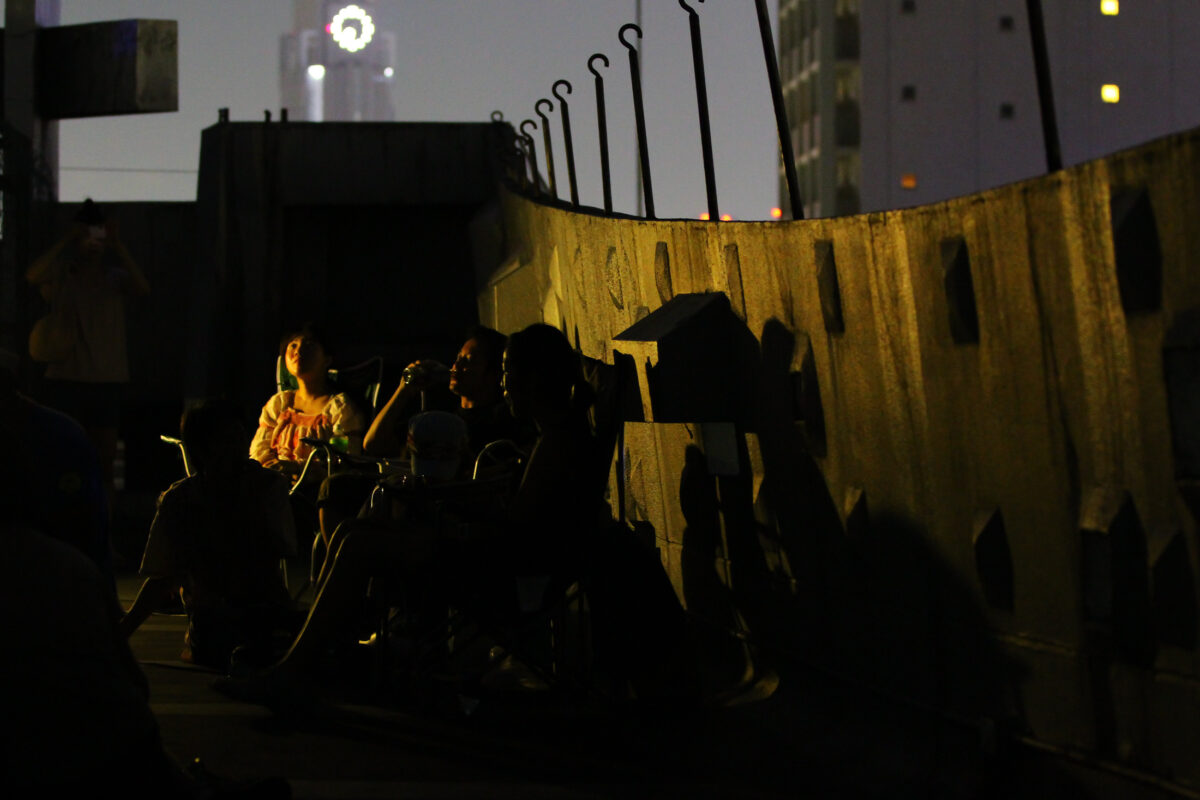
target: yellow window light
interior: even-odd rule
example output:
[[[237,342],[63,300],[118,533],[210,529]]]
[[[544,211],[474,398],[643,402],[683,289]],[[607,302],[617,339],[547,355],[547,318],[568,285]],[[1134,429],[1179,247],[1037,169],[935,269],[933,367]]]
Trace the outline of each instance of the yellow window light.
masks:
[[[783,216],[783,212],[781,208],[777,207],[773,207],[770,212],[771,219],[781,219]]]
[[[709,212],[702,212],[698,218],[703,221],[707,221],[711,218]]]
[[[1120,99],[1120,93],[1119,86],[1115,84],[1106,84],[1101,87],[1101,97],[1104,102],[1109,103],[1118,103]]]
[[[1101,0],[1100,8],[1102,15],[1115,16],[1119,14],[1119,0]]]
[[[900,182],[901,187],[905,189],[915,189],[917,186],[917,178],[915,174],[911,173],[906,173],[901,175]]]

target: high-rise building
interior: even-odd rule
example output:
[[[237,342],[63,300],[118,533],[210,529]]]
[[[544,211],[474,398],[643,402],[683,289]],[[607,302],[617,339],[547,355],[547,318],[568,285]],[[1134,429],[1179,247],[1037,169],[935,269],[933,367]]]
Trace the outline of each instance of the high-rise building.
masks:
[[[808,216],[829,216],[916,205],[970,193],[1042,173],[1047,165],[1025,0],[780,0],[780,64],[802,196]],[[1200,93],[1193,78],[1200,70],[1200,3],[1190,0],[1042,0],[1063,162],[1069,165],[1200,124]]]
[[[280,49],[280,82],[282,107],[287,108],[292,119],[314,121],[389,121],[395,118],[392,96],[395,56],[395,35],[377,28],[374,0],[358,0],[354,3],[329,0],[294,0],[294,31],[282,37]]]

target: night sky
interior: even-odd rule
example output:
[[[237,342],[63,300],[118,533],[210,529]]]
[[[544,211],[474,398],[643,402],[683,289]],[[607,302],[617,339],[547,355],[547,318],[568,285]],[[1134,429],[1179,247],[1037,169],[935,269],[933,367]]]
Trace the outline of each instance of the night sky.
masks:
[[[635,0],[382,0],[376,8],[377,28],[397,34],[396,103],[398,121],[486,121],[497,108],[511,121],[534,118],[533,105],[561,77],[573,83],[570,107],[581,202],[601,206],[594,84],[585,62],[593,52],[605,52],[612,64],[605,74],[616,210],[635,212],[635,141],[627,52],[617,39],[618,27],[635,19]],[[88,196],[109,200],[194,200],[201,129],[216,123],[218,107],[229,107],[232,120],[261,120],[264,108],[278,115],[279,37],[293,26],[292,0],[63,0],[62,24],[140,17],[178,20],[180,36],[179,112],[175,113],[65,121],[60,126],[60,199],[71,201]],[[740,219],[765,219],[777,203],[777,141],[754,3],[749,0],[710,0],[692,4],[700,12],[721,211]],[[687,13],[673,0],[643,0],[643,71],[656,208],[659,217],[698,217],[706,205]],[[556,165],[566,197],[564,150],[556,143]],[[91,171],[101,167],[173,170],[153,173]],[[550,116],[557,142],[561,125],[557,113]]]

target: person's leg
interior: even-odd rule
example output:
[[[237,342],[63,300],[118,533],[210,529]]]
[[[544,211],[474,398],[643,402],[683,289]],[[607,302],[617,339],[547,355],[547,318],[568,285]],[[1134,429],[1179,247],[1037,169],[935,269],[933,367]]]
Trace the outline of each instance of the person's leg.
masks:
[[[432,537],[422,530],[401,530],[356,524],[349,521],[340,527],[335,537],[332,559],[327,559],[326,568],[318,585],[318,592],[302,629],[283,658],[272,668],[271,672],[305,673],[338,635],[352,629],[355,614],[360,610],[369,577],[382,575],[403,577],[428,562],[432,547]]]

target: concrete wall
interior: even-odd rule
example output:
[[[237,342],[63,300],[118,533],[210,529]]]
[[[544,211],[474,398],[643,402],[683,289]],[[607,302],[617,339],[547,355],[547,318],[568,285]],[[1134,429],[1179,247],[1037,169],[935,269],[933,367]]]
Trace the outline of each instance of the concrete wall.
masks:
[[[715,630],[738,630],[755,644],[746,650],[715,634],[708,642],[709,679],[732,684],[801,657],[890,692],[1055,745],[1074,748],[1200,788],[1200,662],[1197,658],[1197,534],[1192,470],[1200,333],[1192,315],[1200,308],[1200,132],[1189,132],[1051,176],[925,207],[845,218],[779,223],[619,220],[547,207],[511,193],[503,199],[508,261],[479,292],[480,319],[508,332],[540,320],[561,326],[585,355],[613,362],[614,336],[679,294],[724,292],[738,321],[706,358],[707,384],[742,396],[740,419],[629,423],[625,443],[628,517],[657,540],[665,567],[685,604]]]

